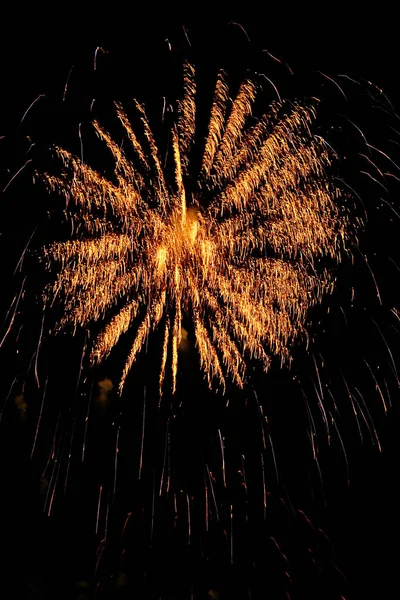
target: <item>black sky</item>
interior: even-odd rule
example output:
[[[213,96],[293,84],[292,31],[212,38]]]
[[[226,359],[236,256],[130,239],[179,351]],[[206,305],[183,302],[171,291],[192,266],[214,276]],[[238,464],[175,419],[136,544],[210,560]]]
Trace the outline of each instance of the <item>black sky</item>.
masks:
[[[278,85],[283,94],[308,94],[313,88],[328,97],[323,126],[330,115],[344,111],[368,127],[369,136],[389,150],[389,126],[400,129],[393,114],[387,116],[388,129],[382,127],[382,114],[374,121],[362,102],[349,108],[336,88],[316,72],[320,71],[335,78],[339,73],[370,81],[383,90],[396,109],[400,111],[399,52],[394,21],[387,13],[349,14],[329,6],[325,15],[290,15],[290,11],[252,15],[246,19],[176,19],[155,22],[139,17],[131,19],[119,9],[117,28],[85,24],[77,15],[66,28],[62,26],[63,15],[47,24],[38,17],[2,23],[13,35],[1,37],[0,69],[2,85],[0,118],[1,182],[3,189],[27,159],[40,166],[47,164],[46,150],[53,142],[67,144],[79,153],[78,123],[85,130],[90,120],[89,108],[94,96],[99,99],[98,116],[107,115],[108,100],[139,97],[158,119],[165,89],[170,96],[178,89],[178,67],[185,55],[194,59],[207,86],[221,64],[239,80],[247,70],[264,70]],[[327,318],[324,334],[314,320],[317,351],[331,358],[332,377],[340,378],[341,364],[353,383],[365,391],[383,448],[382,455],[373,447],[366,432],[362,446],[354,423],[346,424],[346,408],[343,409],[351,477],[350,488],[346,484],[346,468],[336,439],[336,454],[325,448],[324,471],[326,499],[321,498],[316,471],[307,479],[296,470],[301,461],[310,461],[306,450],[299,449],[299,423],[305,414],[290,402],[291,386],[277,370],[263,386],[265,401],[277,423],[275,431],[294,505],[305,507],[330,538],[325,558],[330,552],[346,577],[343,594],[348,600],[368,597],[389,598],[396,592],[399,529],[397,484],[399,439],[399,398],[394,385],[389,384],[394,404],[386,418],[378,406],[374,386],[352,353],[364,353],[390,377],[390,359],[365,312],[375,318],[387,335],[395,358],[399,356],[398,339],[389,319],[390,309],[398,305],[396,270],[389,266],[388,255],[397,263],[399,219],[390,222],[390,211],[377,212],[371,208],[370,228],[363,243],[381,288],[384,307],[379,307],[367,270],[344,270],[341,291],[346,300],[333,302],[332,314],[339,314],[338,304],[349,307],[347,289],[355,283],[357,294],[356,311],[347,330],[335,315]],[[93,569],[92,555],[98,543],[87,524],[96,512],[93,506],[94,489],[113,460],[112,445],[115,439],[100,415],[93,419],[100,430],[92,432],[94,446],[101,454],[89,458],[89,471],[77,464],[64,508],[61,501],[51,518],[42,513],[43,491],[40,487],[42,462],[29,461],[34,424],[23,421],[14,401],[18,388],[17,383],[0,424],[2,503],[0,543],[9,560],[1,561],[2,581],[26,598],[85,598],[76,581],[89,580]],[[18,287],[13,272],[24,244],[36,224],[45,222],[49,203],[32,184],[31,162],[1,196],[1,255],[4,288],[1,295],[2,319]],[[69,371],[76,378],[81,340],[62,341],[42,356],[38,374],[53,373],[50,388],[51,400],[37,450],[47,456],[59,407],[80,402],[72,396],[75,383],[65,379]],[[2,396],[5,401],[10,385],[37,339],[38,311],[26,308],[27,330],[31,336],[19,350],[23,358],[11,356],[18,344],[9,344],[2,355]],[[203,389],[195,391],[189,364],[181,387],[194,401],[185,416],[189,425],[203,433],[212,428],[204,411]],[[132,470],[127,460],[121,492],[120,511],[138,510],[150,499],[135,497]],[[223,423],[233,445],[239,444],[234,411],[225,416],[212,406],[209,397],[204,405],[214,412],[213,425]],[[235,579],[224,562],[218,577],[211,568],[209,589],[230,589],[224,578]],[[132,439],[140,436],[140,408],[127,408],[123,419],[133,418]],[[141,362],[131,392],[137,401],[140,387],[151,371]],[[196,463],[195,443],[180,435],[181,452]],[[308,543],[300,525],[285,526],[288,538]],[[52,227],[59,234],[58,225],[41,226],[38,241],[51,239]],[[362,182],[369,208],[381,195]],[[288,70],[261,52],[265,49],[295,70],[295,84]],[[96,378],[117,377],[118,367],[109,363]],[[32,392],[32,422],[37,418],[41,391]],[[299,351],[299,372],[311,364]],[[109,421],[119,419],[119,405],[110,409]],[[136,452],[134,440],[126,441],[126,455]],[[320,577],[305,565],[303,579]],[[391,187],[391,198],[397,208],[399,188]],[[178,547],[172,549],[183,565],[186,559]],[[249,448],[253,431],[243,433],[244,442]],[[399,163],[400,149],[393,145],[393,160]],[[40,280],[33,286],[32,301],[40,286]],[[170,564],[157,556],[153,564]],[[170,548],[160,545],[160,553],[169,554]],[[286,398],[281,409],[276,404],[281,396]],[[332,385],[339,395],[340,383],[335,380]],[[235,581],[240,589],[240,564]],[[29,278],[39,276],[33,265]],[[280,582],[268,574],[277,590]],[[304,594],[308,584],[303,581],[299,587]],[[310,584],[315,595],[319,588],[315,582]],[[32,141],[37,146],[26,154]]]

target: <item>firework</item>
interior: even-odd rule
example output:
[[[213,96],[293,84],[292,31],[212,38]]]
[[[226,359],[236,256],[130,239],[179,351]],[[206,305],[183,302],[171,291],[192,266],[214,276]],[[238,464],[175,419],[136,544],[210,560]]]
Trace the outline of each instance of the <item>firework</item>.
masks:
[[[307,311],[333,289],[334,277],[329,265],[339,262],[352,232],[343,205],[343,193],[332,183],[329,173],[335,154],[325,141],[312,132],[317,107],[298,103],[274,103],[257,120],[252,113],[261,86],[249,79],[244,81],[232,101],[226,76],[221,72],[217,79],[200,168],[196,171],[192,158],[200,142],[196,136],[196,88],[194,67],[185,63],[183,96],[177,103],[176,120],[171,129],[172,179],[164,167],[143,105],[134,102],[141,129],[139,137],[120,103],[115,105],[126,143],[123,149],[96,120],[92,126],[109,151],[114,161],[114,173],[109,179],[60,146],[54,150],[63,167],[57,175],[43,175],[50,190],[59,192],[66,200],[67,212],[76,232],[75,238],[49,246],[43,251],[47,260],[60,266],[56,280],[46,291],[46,300],[62,296],[64,311],[58,326],[87,327],[97,321],[105,322],[90,351],[92,365],[106,358],[124,333],[132,328],[136,333],[122,373],[119,391],[151,331],[164,328],[159,385],[162,394],[166,370],[170,364],[173,394],[177,386],[178,356],[184,318],[192,323],[201,366],[210,387],[225,389],[227,377],[242,388],[246,379],[246,361],[256,358],[267,371],[274,355],[283,363],[290,362],[290,347],[297,338],[306,338],[305,322]]]

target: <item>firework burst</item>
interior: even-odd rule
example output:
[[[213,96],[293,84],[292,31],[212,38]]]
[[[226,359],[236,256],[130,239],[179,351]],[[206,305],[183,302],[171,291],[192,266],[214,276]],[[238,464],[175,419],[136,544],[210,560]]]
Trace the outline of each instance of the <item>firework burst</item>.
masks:
[[[333,289],[334,277],[329,265],[339,261],[352,234],[340,189],[333,185],[329,174],[335,154],[328,144],[311,130],[317,114],[315,106],[298,103],[274,103],[257,120],[252,113],[261,86],[249,78],[242,83],[233,101],[224,72],[218,76],[199,170],[192,159],[200,144],[196,135],[196,88],[194,67],[185,63],[183,96],[177,103],[176,118],[170,133],[173,177],[168,178],[143,105],[134,103],[142,127],[139,138],[121,104],[114,105],[125,136],[123,149],[97,121],[92,124],[114,160],[114,173],[109,179],[63,148],[55,148],[62,167],[60,174],[43,176],[50,189],[61,194],[66,200],[67,212],[77,234],[72,240],[52,244],[43,251],[49,263],[61,265],[55,282],[46,290],[46,300],[62,295],[64,310],[59,326],[88,327],[98,320],[106,323],[92,344],[90,358],[93,365],[106,358],[124,333],[133,327],[135,334],[119,385],[121,392],[127,376],[150,333],[158,327],[164,328],[159,385],[162,394],[167,367],[171,369],[173,394],[177,386],[178,351],[182,337],[182,320],[187,317],[193,326],[201,367],[209,385],[225,389],[227,377],[243,388],[246,377],[246,361],[256,359],[266,371],[274,355],[283,363],[290,362],[290,346],[296,339],[308,336],[304,327],[307,311]]]

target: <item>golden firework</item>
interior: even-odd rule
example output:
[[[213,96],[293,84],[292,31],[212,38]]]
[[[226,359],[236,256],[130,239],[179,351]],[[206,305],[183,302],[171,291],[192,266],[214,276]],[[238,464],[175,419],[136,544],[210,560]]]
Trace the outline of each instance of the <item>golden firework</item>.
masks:
[[[92,345],[90,358],[93,364],[105,359],[123,334],[133,327],[135,334],[120,382],[121,392],[127,375],[152,330],[164,326],[160,375],[161,394],[167,365],[171,365],[173,393],[176,389],[182,320],[186,316],[192,323],[201,366],[210,387],[215,382],[224,388],[227,375],[241,388],[246,378],[246,359],[258,359],[266,371],[274,355],[284,362],[290,360],[289,346],[301,335],[306,336],[305,321],[308,309],[333,289],[334,277],[328,268],[321,265],[327,257],[339,262],[350,234],[349,219],[340,205],[342,192],[333,184],[328,172],[335,156],[328,143],[311,131],[316,115],[315,107],[298,103],[275,103],[256,121],[251,114],[259,88],[252,80],[243,81],[234,100],[230,100],[228,83],[222,71],[218,76],[199,175],[191,171],[191,155],[199,140],[195,139],[196,111],[195,68],[185,63],[183,97],[177,104],[177,117],[171,132],[174,180],[169,182],[143,105],[134,102],[142,130],[139,138],[121,105],[116,103],[116,112],[128,143],[124,151],[96,120],[93,127],[110,152],[115,164],[113,177],[107,178],[63,148],[55,148],[63,167],[59,175],[43,175],[51,191],[56,190],[66,199],[69,215],[75,225],[76,239],[54,244],[44,250],[48,261],[61,264],[56,280],[46,292],[47,299],[62,294],[64,310],[60,325],[85,326],[99,320],[106,322]]]

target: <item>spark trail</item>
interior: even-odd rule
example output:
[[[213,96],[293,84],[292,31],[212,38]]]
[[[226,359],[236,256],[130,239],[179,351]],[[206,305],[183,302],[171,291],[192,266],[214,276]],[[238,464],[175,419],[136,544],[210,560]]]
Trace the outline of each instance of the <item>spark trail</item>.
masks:
[[[54,151],[62,167],[57,174],[41,174],[50,189],[65,197],[68,215],[74,226],[75,236],[66,242],[55,242],[43,250],[45,260],[60,267],[55,281],[44,291],[47,303],[60,296],[65,309],[57,327],[87,327],[99,320],[104,325],[91,347],[90,360],[93,365],[107,357],[124,333],[133,330],[133,341],[124,367],[119,387],[121,393],[127,376],[152,331],[161,326],[164,330],[160,375],[160,394],[165,386],[166,368],[171,370],[172,393],[176,391],[179,351],[184,317],[192,323],[201,368],[210,387],[224,390],[228,378],[241,388],[246,380],[246,360],[255,358],[267,371],[274,356],[283,364],[290,362],[290,346],[296,339],[307,336],[305,321],[308,310],[334,288],[334,277],[330,266],[340,261],[349,244],[354,241],[356,229],[342,205],[345,194],[328,174],[336,155],[322,137],[312,134],[317,107],[299,103],[274,102],[257,121],[251,119],[255,101],[262,88],[256,81],[244,80],[232,102],[227,78],[222,72],[218,75],[199,173],[192,166],[191,160],[196,140],[196,83],[193,65],[184,63],[183,96],[177,103],[177,118],[170,131],[172,169],[164,168],[144,107],[135,101],[141,131],[137,133],[120,103],[114,107],[128,145],[124,150],[97,121],[92,122],[95,132],[108,149],[115,164],[113,176],[108,178],[68,151],[58,146]]]

